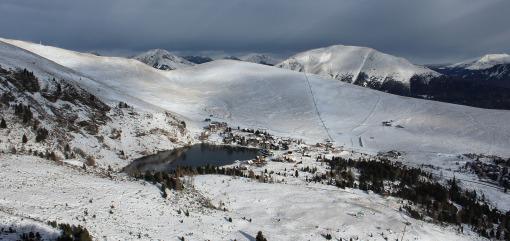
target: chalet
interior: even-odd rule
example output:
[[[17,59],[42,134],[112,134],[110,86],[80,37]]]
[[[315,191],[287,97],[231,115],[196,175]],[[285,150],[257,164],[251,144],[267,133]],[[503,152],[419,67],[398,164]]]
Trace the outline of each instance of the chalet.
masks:
[[[207,140],[209,137],[211,133],[208,131],[205,131],[201,132],[201,133],[199,137],[199,140]]]
[[[227,123],[223,122],[220,122],[214,121],[210,123],[206,128],[207,129],[210,131],[218,131],[226,128],[227,127]]]
[[[383,121],[382,124],[384,126],[391,127],[392,125],[392,121]]]

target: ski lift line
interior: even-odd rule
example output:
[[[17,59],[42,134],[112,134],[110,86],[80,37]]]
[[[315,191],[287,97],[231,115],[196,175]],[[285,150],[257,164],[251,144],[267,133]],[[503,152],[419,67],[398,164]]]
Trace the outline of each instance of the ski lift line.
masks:
[[[371,50],[370,52],[363,56],[363,58],[362,63],[361,63],[357,72],[357,73],[356,77],[351,80],[351,84],[352,83],[357,80],[359,76],[361,73],[361,71],[365,65],[367,60],[373,53]]]
[[[318,108],[314,93],[313,92],[312,88],[306,73],[304,72],[303,72],[305,79],[309,88],[313,103],[318,117],[321,122],[322,125],[325,130],[327,135],[330,142],[333,142],[333,139],[328,129],[325,124],[324,120],[323,120],[319,111]]]

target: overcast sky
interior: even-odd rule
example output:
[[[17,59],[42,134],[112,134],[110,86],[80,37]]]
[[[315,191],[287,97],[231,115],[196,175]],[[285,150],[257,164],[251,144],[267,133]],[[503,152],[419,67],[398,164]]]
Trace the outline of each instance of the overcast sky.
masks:
[[[1,37],[29,40],[81,51],[98,51],[102,53],[127,55],[153,48],[163,48],[171,51],[193,53],[212,51],[232,53],[249,52],[268,52],[284,55],[304,50],[338,44],[368,46],[390,54],[405,57],[417,63],[430,63],[449,62],[490,53],[510,52],[510,0],[82,0],[0,0],[0,33]]]

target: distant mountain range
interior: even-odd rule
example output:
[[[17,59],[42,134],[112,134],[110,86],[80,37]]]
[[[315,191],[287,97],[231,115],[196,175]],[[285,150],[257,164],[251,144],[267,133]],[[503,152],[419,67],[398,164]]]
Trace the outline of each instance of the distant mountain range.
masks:
[[[183,67],[192,66],[196,64],[201,64],[209,62],[216,60],[207,56],[196,56],[192,55],[184,56],[180,56],[173,54],[167,50],[159,49],[153,49],[140,54],[133,58],[136,59],[148,65],[157,69],[164,70],[173,70],[178,69]],[[225,56],[219,59],[235,60],[261,64],[272,66],[275,65],[282,60],[266,54],[252,53],[238,57],[236,56]]]
[[[510,55],[506,54],[490,54],[482,57],[450,65],[433,67],[433,69],[445,75],[468,81],[473,81],[485,84],[510,88]]]
[[[282,61],[267,54],[254,53],[241,56],[226,56],[221,59],[241,61],[267,65],[326,77],[394,94],[486,108],[510,109],[510,54],[491,54],[454,64],[444,65],[432,65],[424,66],[416,65],[405,59],[380,52],[374,49],[365,47],[338,45],[309,50],[294,55]],[[202,56],[190,56],[180,57],[165,50],[157,49],[143,53],[135,58],[155,68],[163,70],[173,70],[181,68],[214,61],[212,57]]]
[[[416,97],[420,97],[442,101],[485,108],[510,109],[510,56],[506,54],[490,54],[479,58],[473,59],[450,65],[436,66],[428,66],[441,74],[425,82],[416,78],[412,81],[412,96]]]

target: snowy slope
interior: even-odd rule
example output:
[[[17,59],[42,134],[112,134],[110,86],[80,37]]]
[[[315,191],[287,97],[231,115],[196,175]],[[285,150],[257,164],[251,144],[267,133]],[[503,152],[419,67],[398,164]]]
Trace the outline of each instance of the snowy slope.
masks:
[[[293,56],[277,65],[279,67],[333,78],[354,84],[362,72],[367,75],[367,79],[377,82],[383,82],[389,79],[408,84],[411,77],[415,75],[438,75],[435,72],[427,68],[414,65],[405,59],[382,53],[370,48],[353,46],[336,45],[328,47],[315,49],[299,53]]]
[[[308,76],[292,71],[261,65],[237,61],[224,60],[212,62],[174,71],[161,71],[145,66],[140,66],[139,62],[126,59],[93,56],[41,45],[18,41],[8,41],[14,44],[93,77],[97,81],[156,106],[179,114],[199,123],[210,114],[235,126],[262,128],[282,136],[293,136],[313,142],[331,139],[338,145],[374,152],[395,149],[412,153],[486,153],[504,155],[510,155],[510,126],[504,124],[510,117],[509,111],[488,110],[396,96],[313,75]],[[382,126],[382,121],[391,121],[402,128]],[[386,56],[367,50],[363,51],[373,52],[373,56]]]
[[[0,41],[0,95],[4,97],[0,106],[0,116],[6,119],[8,128],[2,131],[0,139],[0,149],[3,153],[14,148],[18,150],[30,150],[62,152],[65,144],[69,144],[71,148],[79,148],[87,155],[95,157],[98,161],[98,165],[111,165],[120,167],[127,164],[125,159],[139,157],[142,153],[171,148],[182,145],[182,141],[187,142],[187,132],[182,132],[179,126],[181,120],[171,113],[127,94],[112,88],[105,84],[79,72],[63,66],[33,53],[10,44]],[[36,130],[29,128],[17,118],[11,106],[21,104],[29,106],[39,125],[50,131],[48,139],[42,142],[35,142]],[[15,81],[28,82],[26,78],[15,78],[15,73],[24,69],[33,73],[36,81],[40,87],[34,90],[27,91]],[[117,108],[120,101],[129,103],[137,108]],[[119,130],[123,130],[117,138],[96,138],[96,136],[108,137]],[[28,143],[21,143],[23,134],[28,137]],[[133,59],[133,62],[149,69],[153,69]],[[123,151],[124,155],[118,155],[119,151]],[[103,164],[102,160],[108,161]],[[87,56],[95,55],[83,54]]]
[[[154,49],[140,54],[135,57],[134,58],[148,65],[158,69],[165,70],[172,70],[185,67],[193,66],[193,63],[181,57],[175,55],[165,50],[161,49]]]
[[[108,103],[112,104],[116,104],[120,101],[124,101],[134,106],[149,110],[162,110],[156,105],[151,105],[124,91],[120,86],[133,82],[138,82],[142,85],[146,83],[157,83],[167,78],[163,75],[164,71],[159,71],[137,60],[118,57],[103,57],[87,53],[83,53],[61,49],[55,47],[47,46],[20,41],[4,39],[0,38],[0,41],[12,44],[36,54],[38,59],[42,56],[44,61],[52,63],[49,67],[47,63],[41,64],[45,69],[52,68],[60,68],[52,71],[52,75],[61,73],[64,74],[70,71],[84,77],[65,78],[79,82],[81,86],[100,97]],[[18,58],[14,55],[13,60],[20,59],[25,62],[25,58]],[[128,92],[136,93],[135,88]],[[67,71],[60,71],[59,69],[64,69]],[[31,61],[36,63],[39,61]]]
[[[71,68],[65,67],[38,55],[2,41],[0,37],[0,49],[1,53],[0,58],[0,64],[3,68],[20,69],[26,68],[32,72],[42,80],[47,80],[53,78],[64,79],[78,85],[88,91],[100,97],[104,101],[110,104],[116,104],[120,101],[127,101],[137,105],[142,106],[146,109],[159,109],[135,98],[120,92],[113,88],[111,88],[103,83],[99,82],[88,76]],[[76,53],[84,57],[89,56],[96,56],[92,54]],[[66,56],[62,54],[61,58],[65,58]]]
[[[275,65],[282,61],[281,60],[270,56],[266,54],[265,54],[251,53],[253,54],[248,54],[239,58],[242,60],[248,62],[261,64],[270,65]]]
[[[412,219],[397,212],[398,200],[391,198],[381,198],[377,195],[369,194],[359,190],[349,189],[345,190],[321,185],[291,185],[256,183],[245,180],[221,176],[200,176],[195,179],[197,188],[215,203],[223,202],[229,210],[236,210],[240,215],[248,217],[256,217],[252,223],[246,223],[241,220],[234,222],[242,230],[249,229],[254,225],[263,225],[261,229],[270,237],[275,240],[326,240],[320,234],[332,234],[334,240],[389,240],[400,240],[406,223],[410,222],[405,232],[406,240],[456,240],[483,239],[478,237],[458,234],[449,227],[434,226],[422,221]],[[236,240],[244,240],[241,236]]]
[[[223,176],[197,176],[195,182],[197,190],[190,189],[184,192],[170,192],[168,199],[162,198],[158,187],[142,181],[133,181],[117,174],[111,179],[53,163],[40,158],[5,155],[0,157],[2,165],[0,188],[0,227],[6,227],[15,224],[29,230],[49,229],[42,227],[47,220],[85,226],[96,240],[178,240],[181,236],[188,240],[252,240],[260,229],[269,240],[325,240],[322,235],[329,233],[338,238],[352,238],[359,237],[363,240],[383,240],[386,236],[390,241],[400,237],[407,222],[406,240],[486,240],[470,233],[467,227],[465,234],[458,234],[453,226],[441,226],[413,219],[399,211],[400,200],[367,193],[357,190],[343,190],[335,187],[315,184],[310,186],[260,183],[243,178],[235,178]],[[226,211],[201,206],[199,202],[203,194],[215,206],[225,202]],[[54,230],[47,230],[48,237]],[[183,213],[189,210],[189,217]]]
[[[479,58],[469,60],[447,66],[446,68],[461,68],[469,70],[482,70],[494,67],[495,65],[506,64],[510,64],[510,55],[506,54],[502,53],[504,54],[488,54]]]

